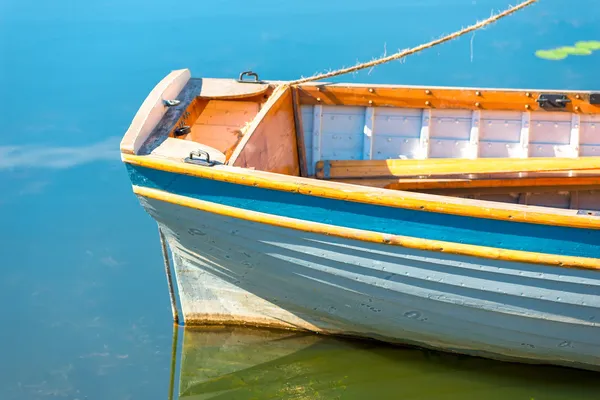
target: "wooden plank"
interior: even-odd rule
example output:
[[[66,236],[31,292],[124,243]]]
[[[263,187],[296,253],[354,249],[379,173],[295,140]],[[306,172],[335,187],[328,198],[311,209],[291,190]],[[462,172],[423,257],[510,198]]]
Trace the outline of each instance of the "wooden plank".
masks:
[[[215,148],[224,153],[225,153],[239,142],[243,135],[243,130],[245,126],[249,125],[259,112],[260,104],[255,102],[234,100],[233,101],[197,99],[193,105],[198,104],[206,104],[198,114],[200,106],[190,107],[190,114],[187,125],[191,125],[191,132],[181,138],[210,146]],[[195,119],[192,117],[196,115]]]
[[[394,176],[427,175],[441,175],[524,172],[553,171],[570,171],[590,169],[600,169],[600,157],[564,158],[545,157],[527,159],[509,158],[450,159],[402,160],[397,159],[381,160],[323,160],[318,162],[316,168],[316,176],[321,179],[340,178],[360,178]]]
[[[251,124],[241,140],[237,145],[227,163],[232,166],[255,169],[263,171],[298,176],[299,168],[293,106],[291,87],[281,87],[277,88]]]
[[[318,105],[314,107],[313,114],[313,136],[312,161],[312,165],[321,160],[322,148],[322,128],[323,110],[322,106]]]
[[[569,208],[572,209],[578,209],[579,207],[579,191],[573,191],[572,190],[569,204]]]
[[[190,164],[159,159],[149,156],[122,154],[122,160],[127,163],[174,173],[238,184],[244,186],[292,192],[310,196],[397,208],[498,220],[557,226],[564,226],[591,229],[600,229],[600,217],[589,215],[580,215],[576,210],[554,209],[546,207],[526,206],[515,204],[507,204],[488,201],[435,196],[416,192],[386,190],[380,188],[350,185],[338,182],[271,173],[263,171],[231,167],[227,165],[208,168]]]
[[[520,158],[529,158],[530,131],[531,119],[531,112],[523,112],[521,120],[520,143],[520,147],[521,151]]]
[[[530,173],[523,177],[513,176],[517,174],[500,174],[491,177],[487,174],[479,176],[467,175],[441,178],[436,176],[425,178],[412,177],[400,178],[333,179],[332,181],[350,184],[399,190],[453,189],[502,187],[507,188],[553,186],[589,186],[600,185],[600,169],[592,175],[579,175],[568,172],[551,174],[539,173]]]
[[[402,180],[386,185],[384,188],[398,190],[427,190],[431,193],[449,190],[457,191],[464,190],[467,192],[473,189],[481,190],[483,188],[492,189],[499,189],[492,192],[499,193],[517,190],[522,191],[531,191],[535,188],[553,188],[558,191],[560,188],[577,187],[577,190],[589,190],[600,187],[600,175],[593,177],[580,177],[572,178],[568,177],[560,178],[537,178],[507,179],[485,179],[479,180],[459,179],[437,180],[439,179],[413,180]],[[477,193],[485,193],[481,191]]]
[[[257,96],[257,95],[264,94],[270,89],[270,85],[266,83],[241,83],[233,79],[207,78],[196,78],[202,82],[198,96],[207,99],[239,99]]]
[[[473,159],[477,159],[479,156],[479,147],[480,129],[481,111],[476,110],[472,112],[471,123],[470,135],[469,142],[469,158]]]
[[[583,190],[587,191],[600,190],[600,184],[594,184],[585,185],[543,185],[506,187],[502,186],[471,188],[464,188],[428,189],[419,190],[419,192],[427,194],[439,195],[455,197],[459,197],[477,195],[490,195],[497,194],[520,193],[539,193],[551,193],[555,194],[561,192],[578,191]],[[527,204],[531,204],[531,197],[526,197]]]
[[[171,100],[176,98],[185,86],[189,80],[191,75],[188,69],[174,70],[161,80],[148,95],[138,110],[129,127],[122,139],[120,145],[121,153],[130,154],[138,154],[139,149],[146,140],[165,114],[168,108],[164,105],[163,100]]]
[[[223,153],[216,149],[207,145],[186,140],[169,137],[151,151],[150,155],[173,160],[182,161],[191,154],[189,153],[196,150],[201,150],[206,151],[209,155],[211,160],[215,161],[221,164],[225,163],[225,156]]]
[[[420,86],[387,86],[335,84],[314,84],[299,86],[300,100],[301,104],[324,105],[369,106],[386,107],[460,109],[481,110],[546,111],[535,102],[540,94],[539,90],[532,91],[465,88],[439,88]],[[600,114],[600,105],[589,104],[589,93],[583,92],[574,92],[549,90],[542,93],[557,93],[566,94],[571,101],[565,108],[557,111],[570,112],[576,112],[582,114]]]
[[[373,157],[374,132],[375,128],[375,107],[365,107],[365,122],[363,130],[363,152],[362,156],[363,160],[371,160]]]
[[[431,126],[431,109],[424,109],[422,112],[422,122],[421,126],[419,139],[420,153],[417,159],[428,159],[429,155]]]
[[[293,87],[292,89],[292,96],[295,127],[297,147],[298,159],[300,175],[304,177],[308,176],[308,168],[306,152],[306,147],[304,135],[304,130],[303,126],[302,113],[299,101],[299,96],[297,92],[297,88]]]
[[[571,125],[570,146],[572,151],[573,157],[579,157],[580,153],[580,132],[581,120],[580,115],[576,114],[572,114]]]

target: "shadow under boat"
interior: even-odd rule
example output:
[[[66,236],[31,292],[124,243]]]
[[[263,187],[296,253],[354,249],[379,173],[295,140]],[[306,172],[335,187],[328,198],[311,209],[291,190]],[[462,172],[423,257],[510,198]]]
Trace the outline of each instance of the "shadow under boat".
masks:
[[[233,327],[182,328],[175,325],[173,339],[173,357],[171,367],[171,385],[169,399],[194,400],[213,399],[414,399],[466,400],[471,399],[579,399],[597,399],[600,388],[599,373],[562,367],[546,366],[533,366],[488,360],[482,358],[388,345],[373,341],[357,341],[299,332]]]

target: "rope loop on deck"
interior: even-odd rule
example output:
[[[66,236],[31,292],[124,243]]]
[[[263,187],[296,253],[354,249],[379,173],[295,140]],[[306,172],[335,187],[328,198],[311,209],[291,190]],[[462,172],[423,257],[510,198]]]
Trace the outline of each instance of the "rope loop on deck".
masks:
[[[346,68],[292,81],[287,84],[292,85],[296,85],[308,82],[315,81],[345,74],[372,67],[405,57],[448,41],[452,40],[468,33],[484,27],[493,23],[501,19],[536,2],[538,0],[526,0],[519,4],[489,18],[436,40],[431,41],[413,48],[402,50],[394,54]]]

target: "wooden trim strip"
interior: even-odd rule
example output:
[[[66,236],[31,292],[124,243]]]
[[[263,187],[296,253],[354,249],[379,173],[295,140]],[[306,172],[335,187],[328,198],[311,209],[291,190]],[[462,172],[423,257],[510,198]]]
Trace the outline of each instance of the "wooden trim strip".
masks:
[[[308,176],[307,161],[306,150],[302,117],[301,110],[297,88],[293,87],[295,88],[291,88],[295,127],[297,148],[299,168],[300,170],[300,176],[304,177]]]
[[[342,227],[278,216],[227,206],[174,194],[156,189],[133,185],[133,191],[137,195],[181,206],[225,216],[274,226],[347,239],[352,240],[398,246],[425,251],[429,251],[513,262],[520,262],[583,269],[600,270],[600,259],[582,257],[566,256],[502,249],[402,236],[384,234],[376,232]]]
[[[578,215],[576,210],[557,209],[501,203],[488,201],[463,199],[410,192],[397,191],[312,179],[224,166],[206,167],[147,156],[122,154],[122,160],[130,164],[164,171],[237,184],[275,190],[291,192],[318,197],[391,207],[458,215],[479,218],[589,229],[600,229],[600,218],[586,215]]]
[[[511,90],[457,87],[397,86],[358,85],[319,83],[321,84],[299,85],[300,103],[308,105],[369,106],[432,109],[504,110],[502,111],[546,111],[535,101],[541,93],[551,93],[566,94],[571,101],[564,109],[559,109],[555,111],[583,114],[600,114],[600,106],[589,102],[590,92],[547,90]]]
[[[394,176],[436,175],[440,176],[462,174],[487,174],[529,172],[564,171],[573,171],[595,169],[600,169],[600,157],[562,158],[549,157],[545,158],[540,157],[527,159],[515,158],[441,159],[434,158],[422,160],[389,159],[385,160],[323,160],[316,163],[316,177],[324,179],[333,178],[337,179],[348,178],[366,178]],[[325,173],[325,168],[329,168],[329,173]]]
[[[578,190],[589,190],[598,189],[600,185],[600,175],[587,177],[569,177],[549,178],[541,177],[537,178],[475,179],[462,179],[458,178],[452,179],[400,179],[383,186],[388,189],[401,190],[420,190],[439,189],[441,190],[456,189],[496,188],[502,190],[511,191],[511,189],[518,189],[524,191],[534,190],[537,188],[555,188],[564,190],[569,187],[578,187]]]

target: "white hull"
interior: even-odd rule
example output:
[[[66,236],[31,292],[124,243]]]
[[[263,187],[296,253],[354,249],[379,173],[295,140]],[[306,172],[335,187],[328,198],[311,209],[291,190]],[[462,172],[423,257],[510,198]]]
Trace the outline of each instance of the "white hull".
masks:
[[[409,249],[403,247],[355,241],[271,226],[213,214],[151,199],[140,198],[143,206],[162,228],[172,251],[180,302],[186,324],[242,324],[299,329],[372,338],[500,359],[568,365],[600,370],[600,276],[594,271],[500,261]]]

